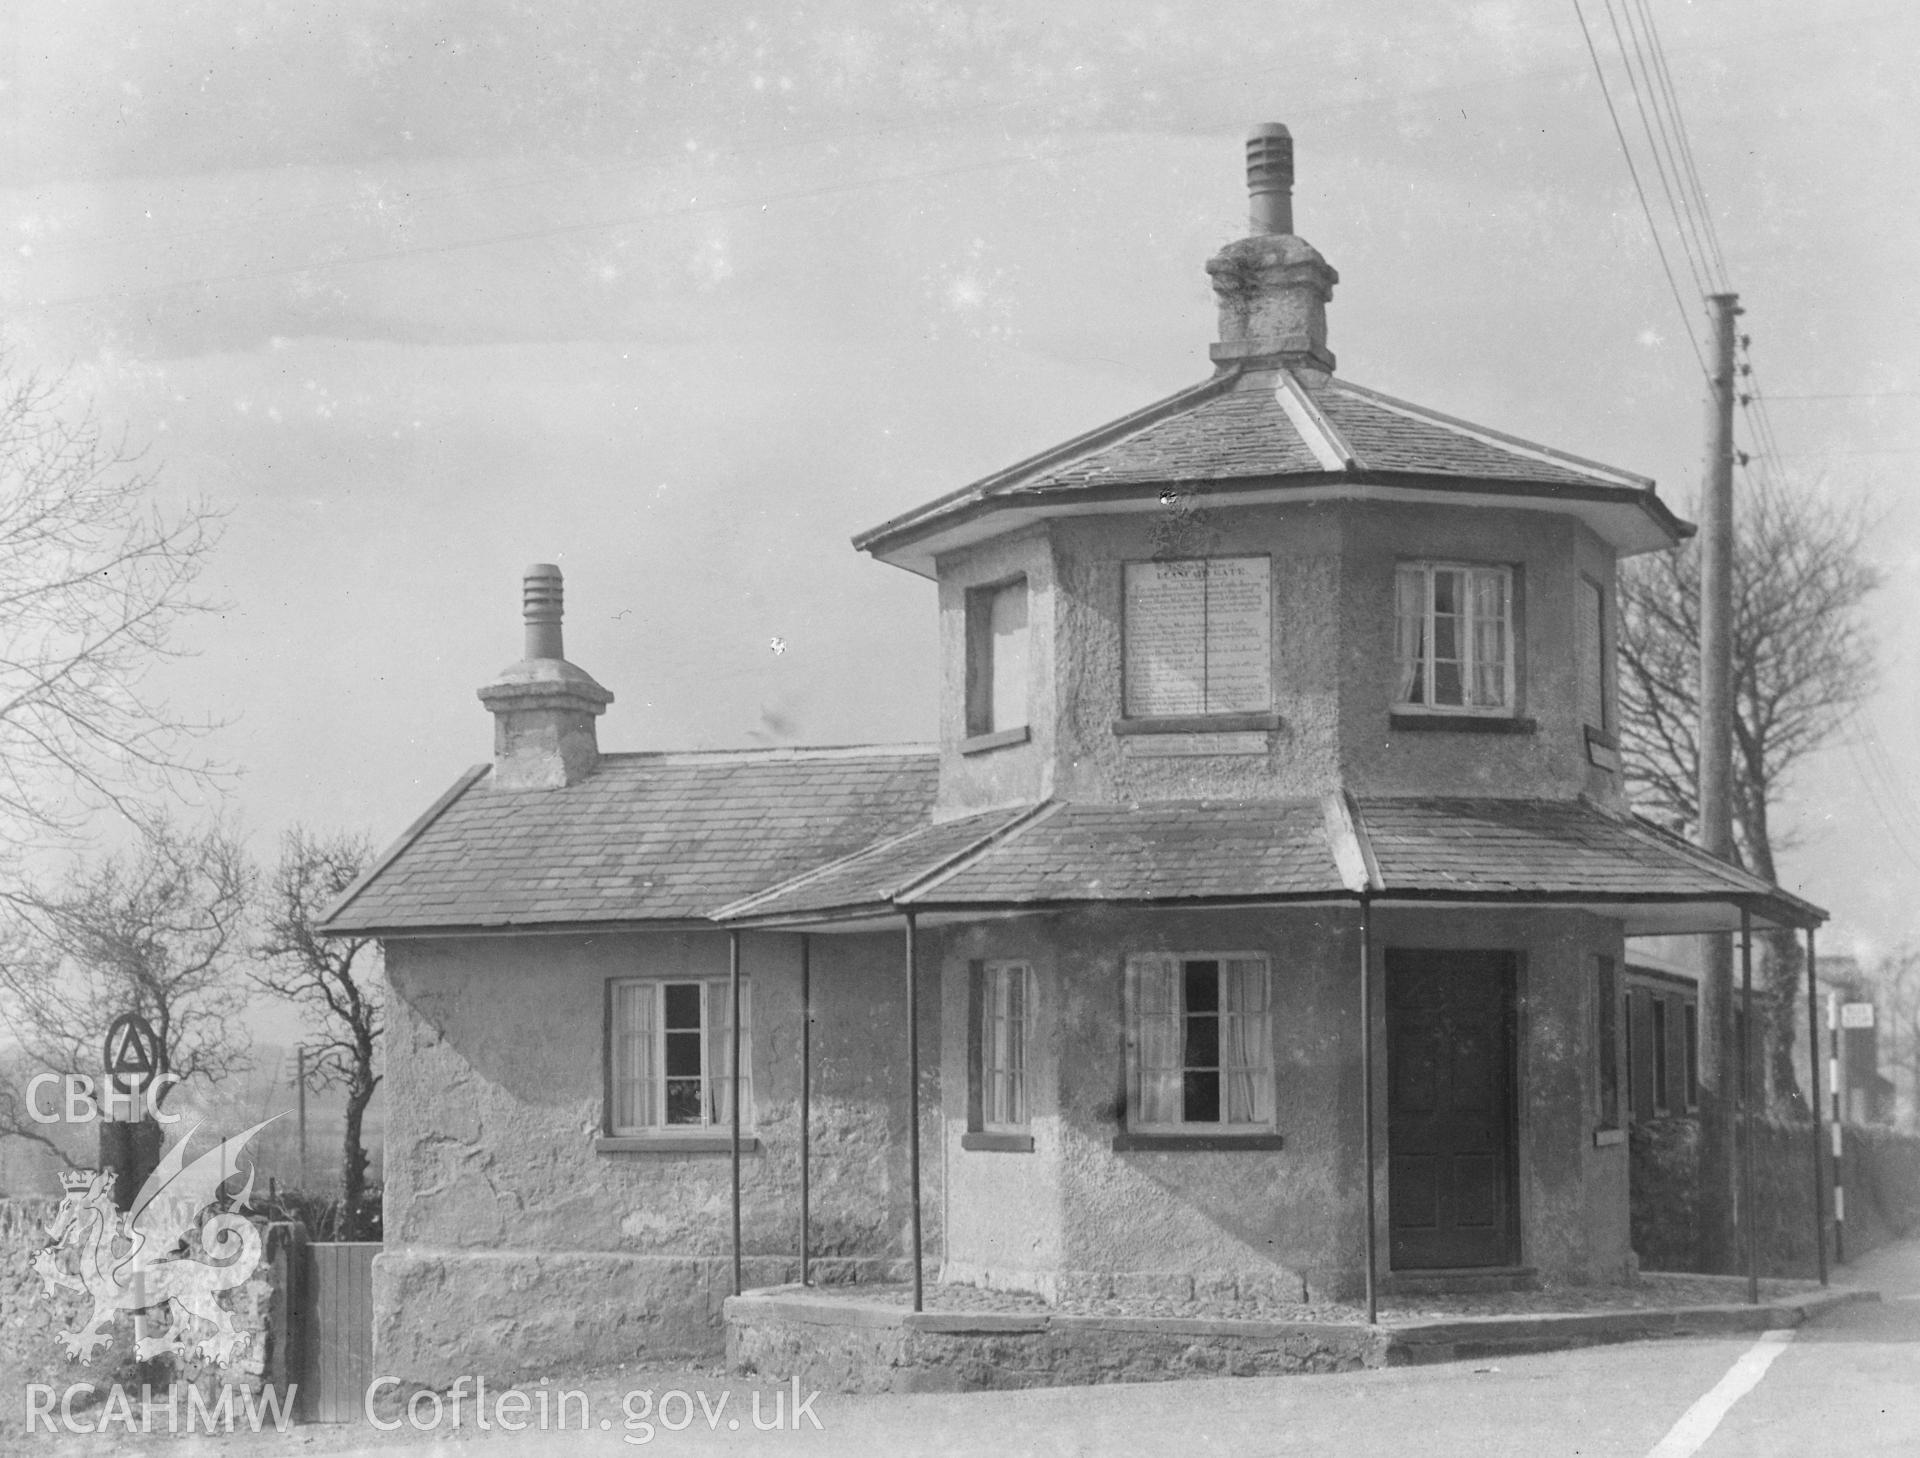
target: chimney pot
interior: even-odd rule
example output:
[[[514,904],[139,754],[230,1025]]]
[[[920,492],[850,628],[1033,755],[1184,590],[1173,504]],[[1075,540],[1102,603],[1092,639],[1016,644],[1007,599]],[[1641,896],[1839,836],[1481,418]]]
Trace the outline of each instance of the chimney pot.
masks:
[[[523,579],[523,615],[525,626],[525,658],[564,660],[562,621],[563,617],[563,577],[558,565],[538,563],[527,567]]]
[[[1251,232],[1255,235],[1270,234],[1289,234],[1293,232],[1291,195],[1294,179],[1293,139],[1287,127],[1279,123],[1264,123],[1253,127],[1246,144],[1246,158]]]

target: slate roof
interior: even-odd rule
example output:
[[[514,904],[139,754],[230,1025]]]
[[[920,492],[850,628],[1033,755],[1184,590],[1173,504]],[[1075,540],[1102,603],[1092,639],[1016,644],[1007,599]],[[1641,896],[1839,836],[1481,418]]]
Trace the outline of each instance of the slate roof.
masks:
[[[1603,503],[1640,523],[1635,551],[1672,543],[1691,531],[1657,498],[1650,479],[1466,422],[1332,376],[1317,384],[1286,368],[1232,366],[1203,382],[915,509],[855,538],[855,546],[893,560],[927,535],[943,533],[984,513],[1036,508],[1087,495],[1110,502],[1130,488],[1146,491],[1171,484],[1220,489],[1236,484],[1457,489],[1471,494]]]
[[[1352,898],[1363,886],[1379,901],[1533,901],[1558,904],[1743,902],[1767,920],[1800,925],[1825,919],[1822,911],[1632,816],[1616,814],[1584,801],[1428,798],[1349,800],[1338,796],[1286,801],[1185,801],[1135,805],[1048,804],[1000,821],[985,816],[937,827],[940,836],[872,847],[795,883],[714,910],[715,920],[765,925],[811,912],[874,915],[908,908],[963,911],[1096,903],[1189,903]]]
[[[1636,817],[1610,814],[1582,801],[1428,798],[1394,799],[1368,797],[1357,801],[1357,813],[1385,893],[1402,895],[1587,899],[1680,899],[1718,897],[1762,899],[1824,919],[1818,909]]]
[[[1108,442],[1100,443],[1018,481],[1003,481],[1000,488],[1039,491],[1100,483],[1190,481],[1320,472],[1327,468],[1308,438],[1315,428],[1311,421],[1304,430],[1280,403],[1273,373],[1248,372],[1231,378],[1225,388]],[[1646,480],[1475,428],[1333,377],[1309,396],[1336,434],[1332,445],[1352,463],[1344,469],[1577,485],[1651,485]]]
[[[1310,894],[1344,889],[1328,840],[1323,805],[1316,799],[1270,802],[1179,801],[1134,806],[1073,804],[1056,806],[948,875],[909,896],[947,905],[1090,901],[1165,901]]]
[[[1045,802],[932,821],[938,762],[932,750],[909,747],[606,755],[591,778],[566,789],[493,792],[485,765],[468,772],[330,911],[322,931],[364,934],[662,923],[805,924],[926,910],[1013,909],[1072,905],[1348,899],[1364,887],[1380,901],[1698,902],[1747,903],[1766,920],[1806,926],[1825,913],[1645,822],[1578,800],[1324,797],[1273,801],[1181,801],[1120,805]]]
[[[331,909],[322,929],[339,933],[701,919],[713,908],[925,822],[934,795],[938,759],[931,749],[912,747],[604,755],[594,775],[569,788],[495,793],[485,767],[470,771]]]
[[[909,830],[763,892],[734,903],[726,910],[740,915],[777,916],[890,907],[894,896],[935,875],[950,864],[988,844],[1009,827],[1035,813],[1032,806],[986,812]]]

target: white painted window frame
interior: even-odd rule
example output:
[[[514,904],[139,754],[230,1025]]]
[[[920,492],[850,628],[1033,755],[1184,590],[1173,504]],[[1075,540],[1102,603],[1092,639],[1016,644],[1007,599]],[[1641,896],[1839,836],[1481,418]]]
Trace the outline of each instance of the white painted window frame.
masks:
[[[1489,718],[1512,718],[1518,714],[1518,686],[1515,670],[1515,593],[1513,568],[1508,565],[1432,559],[1421,559],[1396,563],[1393,614],[1396,636],[1400,619],[1399,582],[1404,574],[1421,573],[1424,614],[1421,650],[1421,677],[1427,702],[1406,700],[1396,687],[1393,708],[1398,712]],[[1502,583],[1502,600],[1505,611],[1502,636],[1505,703],[1498,706],[1436,704],[1433,699],[1433,647],[1435,639],[1435,608],[1434,575],[1438,570],[1467,573],[1467,611],[1462,620],[1465,626],[1461,663],[1463,682],[1470,689],[1477,676],[1477,642],[1472,606],[1478,597],[1474,590],[1475,575],[1496,575]],[[1393,672],[1401,675],[1402,665],[1396,647]]]
[[[709,1138],[718,1130],[731,1130],[731,1116],[722,1096],[726,1074],[726,1034],[732,987],[728,977],[663,975],[612,979],[607,993],[607,1133],[615,1137],[643,1136]],[[701,1121],[697,1123],[666,1123],[664,1118],[666,1101],[665,988],[696,985],[701,991]],[[648,1109],[653,1122],[619,1123],[621,1097],[624,1052],[618,1012],[622,989],[643,989],[651,999]],[[751,1047],[751,980],[743,975],[740,986],[741,1124],[743,1134],[753,1129],[754,1100]]]
[[[1031,964],[1021,959],[984,962],[982,969],[980,1049],[980,1112],[982,1132],[1024,1134],[1031,1131],[1032,1111],[1031,1060],[1035,981]],[[1017,1037],[1007,1041],[1017,1043],[1018,1068],[997,1062],[997,1051],[1002,1045],[995,1035],[999,1024],[1012,1021],[1000,994],[1018,978],[1022,995]],[[1009,1117],[995,1117],[1004,1110],[1000,1096],[1004,1085],[1009,1091],[1018,1080],[1018,1103]]]
[[[1271,958],[1264,952],[1243,950],[1223,951],[1192,950],[1169,953],[1144,953],[1128,956],[1125,967],[1128,1096],[1127,1129],[1131,1134],[1223,1137],[1272,1135],[1277,1129],[1277,1096],[1274,987]],[[1172,964],[1178,974],[1187,962],[1255,962],[1261,967],[1263,994],[1262,1031],[1257,1043],[1262,1063],[1253,1066],[1256,1105],[1264,1105],[1264,1117],[1243,1121],[1150,1121],[1144,1118],[1142,1049],[1143,1025],[1141,978],[1148,966]],[[1180,1001],[1174,1016],[1177,1030],[1185,1035],[1184,976],[1175,976],[1175,992]],[[1219,1072],[1224,1081],[1228,1073],[1223,1042]],[[1226,1094],[1223,1081],[1221,1104],[1225,1108]]]

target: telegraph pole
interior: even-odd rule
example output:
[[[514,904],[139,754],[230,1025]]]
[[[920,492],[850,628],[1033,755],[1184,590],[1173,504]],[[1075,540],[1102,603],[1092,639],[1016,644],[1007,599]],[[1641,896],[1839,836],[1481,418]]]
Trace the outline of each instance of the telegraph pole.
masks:
[[[1704,849],[1730,863],[1734,857],[1731,796],[1733,723],[1732,617],[1735,318],[1741,313],[1735,293],[1710,295],[1713,336],[1708,411],[1708,445],[1701,506],[1700,673],[1698,756],[1699,836]],[[1736,1257],[1735,1194],[1738,1172],[1734,1136],[1734,1113],[1742,1066],[1735,1049],[1733,945],[1729,934],[1707,936],[1701,988],[1701,1223],[1709,1269],[1730,1270]]]
[[[298,1166],[302,1194],[309,1191],[308,1170],[307,1119],[306,1099],[307,1091],[307,1071],[304,1044],[296,1048],[297,1132]]]

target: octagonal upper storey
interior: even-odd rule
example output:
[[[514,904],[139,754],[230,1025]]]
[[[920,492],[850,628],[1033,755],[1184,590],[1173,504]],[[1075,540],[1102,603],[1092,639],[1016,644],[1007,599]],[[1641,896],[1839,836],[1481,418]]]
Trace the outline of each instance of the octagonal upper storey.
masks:
[[[1082,802],[1288,798],[1326,793],[1618,798],[1614,551],[1574,515],[1400,501],[1324,500],[1215,509],[1171,506],[1164,515],[1080,515],[941,557],[942,805],[950,814],[1047,796]]]
[[[1325,792],[1618,797],[1614,597],[1619,558],[1672,547],[1690,533],[1645,478],[1390,397],[1335,375],[1325,313],[1339,275],[1291,226],[1292,143],[1284,128],[1265,126],[1248,142],[1252,232],[1208,262],[1220,316],[1212,378],[888,522],[855,540],[863,551],[940,581],[943,624],[942,807],[951,812],[1050,795],[1091,800],[1282,796]]]

